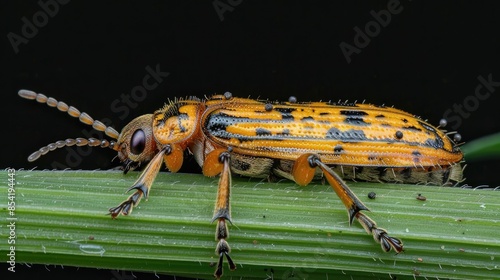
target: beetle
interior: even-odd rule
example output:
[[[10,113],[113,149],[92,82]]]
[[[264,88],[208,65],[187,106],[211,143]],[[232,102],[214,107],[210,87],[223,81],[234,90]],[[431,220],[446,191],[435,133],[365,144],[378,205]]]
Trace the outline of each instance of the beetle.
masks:
[[[297,102],[293,96],[286,102],[274,102],[234,97],[231,93],[217,94],[203,100],[193,97],[171,100],[152,114],[145,114],[134,119],[124,127],[120,133],[63,102],[29,90],[20,90],[19,95],[24,98],[38,101],[65,112],[97,130],[103,132],[113,140],[82,138],[61,140],[43,147],[29,156],[28,160],[33,161],[50,151],[67,146],[80,145],[107,147],[117,152],[125,173],[143,163],[149,162],[129,190],[134,192],[119,205],[108,210],[112,218],[130,214],[143,197],[147,198],[151,187],[163,163],[172,172],[178,172],[182,165],[185,151],[191,153],[202,168],[203,175],[211,177],[219,176],[218,189],[212,222],[216,222],[216,252],[218,260],[214,276],[220,278],[223,272],[223,260],[227,260],[230,270],[235,270],[236,266],[230,255],[230,247],[227,241],[229,233],[227,222],[232,222],[230,200],[232,174],[260,178],[281,177],[295,181],[298,185],[305,186],[315,179],[326,179],[346,208],[350,225],[355,218],[380,246],[385,253],[393,250],[397,253],[405,251],[401,239],[391,236],[364,213],[369,210],[347,185],[344,179],[380,182],[398,182],[416,184],[451,185],[461,181],[463,176],[463,155],[457,143],[461,139],[458,133],[452,140],[446,132],[411,114],[395,108],[361,103],[333,102]],[[442,119],[439,126],[443,126],[447,123]]]

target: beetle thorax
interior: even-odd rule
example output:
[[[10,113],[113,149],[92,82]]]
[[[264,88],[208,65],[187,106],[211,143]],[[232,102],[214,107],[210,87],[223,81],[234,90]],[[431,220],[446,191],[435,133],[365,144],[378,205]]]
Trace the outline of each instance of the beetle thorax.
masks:
[[[191,100],[185,100],[183,101],[176,102],[166,106],[162,109],[155,112],[153,119],[153,130],[156,141],[161,145],[172,144],[179,144],[185,148],[192,140],[196,136],[200,126],[198,125],[200,112],[202,106],[199,101]]]

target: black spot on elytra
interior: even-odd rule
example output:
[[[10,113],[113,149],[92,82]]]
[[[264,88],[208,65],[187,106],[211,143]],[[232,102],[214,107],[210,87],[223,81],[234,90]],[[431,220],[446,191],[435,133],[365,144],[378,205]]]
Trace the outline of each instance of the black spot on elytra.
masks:
[[[228,140],[229,139],[236,138],[238,141],[243,142],[252,141],[258,139],[262,139],[283,140],[283,135],[289,135],[290,131],[286,129],[280,134],[272,135],[271,131],[263,128],[259,128],[255,129],[255,136],[248,136],[232,133],[227,131],[228,127],[233,125],[237,125],[243,123],[247,123],[251,122],[256,124],[264,122],[279,122],[275,120],[257,120],[249,118],[239,117],[232,116],[224,113],[218,112],[209,115],[206,120],[203,126],[203,131],[208,135],[219,138]]]
[[[280,112],[283,120],[287,120],[291,121],[294,120],[293,114],[291,113],[297,110],[294,108],[275,108],[275,112],[276,111]]]
[[[385,115],[381,114],[377,115],[374,117],[379,118],[385,118]]]
[[[340,114],[342,115],[353,116],[364,116],[368,115],[368,113],[364,111],[358,110],[340,110]]]
[[[404,129],[414,131],[422,131],[421,129],[414,126],[404,126],[406,127],[401,127]]]
[[[230,139],[231,137],[227,132],[226,130],[228,126],[234,123],[234,117],[231,117],[226,114],[222,113],[218,113],[210,116],[207,120],[204,127],[205,127],[208,132],[209,130],[211,135],[225,139]]]
[[[364,134],[363,130],[359,130],[351,129],[344,131],[340,131],[339,129],[335,128],[330,128],[327,133],[326,135],[326,139],[332,139],[350,142],[351,141],[356,141],[365,140],[367,139],[365,134]]]
[[[340,114],[347,116],[344,120],[344,122],[351,125],[364,126],[369,125],[369,123],[365,122],[365,121],[362,116],[364,116],[368,115],[368,113],[364,111],[360,110],[340,110]]]
[[[433,139],[432,138],[428,138],[425,142],[425,145],[435,148],[439,148],[437,149],[443,148],[444,144],[444,143],[441,138],[437,137]]]
[[[362,126],[366,126],[370,125],[369,123],[365,122],[363,118],[361,117],[346,117],[344,121],[346,123],[352,125]]]
[[[261,128],[257,128],[256,131],[256,135],[259,136],[267,136],[272,135],[271,131],[270,131],[266,129]]]
[[[328,112],[320,112],[319,115],[321,116],[330,115],[330,113]]]
[[[343,151],[344,150],[342,146],[340,145],[336,145],[334,148],[334,155],[340,155]]]
[[[311,116],[306,116],[308,117],[304,117],[300,120],[303,121],[305,122],[306,121],[314,121],[314,118]]]
[[[277,133],[277,135],[288,136],[290,135],[290,130],[288,129],[283,129],[283,131],[279,133]]]
[[[417,122],[428,131],[433,132],[431,133],[436,133],[436,129],[433,127],[427,124],[420,121]]]

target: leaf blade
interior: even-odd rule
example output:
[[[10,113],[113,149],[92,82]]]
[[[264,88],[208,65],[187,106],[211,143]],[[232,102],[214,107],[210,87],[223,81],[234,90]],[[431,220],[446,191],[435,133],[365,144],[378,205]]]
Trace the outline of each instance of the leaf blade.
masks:
[[[377,191],[376,200],[362,199],[372,211],[368,214],[392,235],[402,238],[405,243],[406,253],[398,255],[383,253],[373,239],[356,223],[349,228],[345,209],[328,186],[318,185],[299,187],[290,182],[268,183],[242,178],[234,178],[232,197],[233,220],[228,241],[232,247],[232,256],[239,266],[233,273],[226,268],[225,276],[263,279],[273,271],[275,276],[293,275],[308,278],[328,276],[341,278],[396,275],[400,279],[411,278],[415,275],[430,277],[474,278],[491,278],[499,272],[500,240],[495,237],[500,207],[500,192],[442,187],[348,183],[359,197],[367,197],[368,192]],[[24,262],[145,271],[211,279],[215,257],[214,225],[210,223],[218,181],[195,174],[180,174],[160,173],[153,187],[149,201],[143,201],[131,216],[113,220],[105,214],[107,209],[127,198],[124,192],[139,174],[135,172],[125,176],[117,172],[101,171],[17,171],[16,202],[16,214],[23,226],[18,228],[16,250],[18,262]],[[427,196],[427,202],[415,199],[417,192]],[[8,249],[3,243],[0,247],[3,257]]]

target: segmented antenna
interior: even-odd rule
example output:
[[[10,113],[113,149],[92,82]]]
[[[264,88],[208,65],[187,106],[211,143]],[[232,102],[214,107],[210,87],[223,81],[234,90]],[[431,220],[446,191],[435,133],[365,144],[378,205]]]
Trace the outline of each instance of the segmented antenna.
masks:
[[[43,94],[23,89],[24,90],[19,90],[18,94],[23,98],[30,100],[35,100],[40,103],[44,103],[51,107],[55,107],[62,112],[66,112],[71,116],[79,119],[80,122],[92,126],[95,130],[103,132],[108,136],[116,140],[118,139],[119,133],[114,128],[106,126],[105,124],[98,120],[94,120],[91,116],[84,112],[80,112],[77,108],[68,105],[62,101],[58,101],[52,97],[48,97]],[[99,146],[103,148],[108,147],[114,149],[115,141],[100,140],[93,138],[86,139],[84,138],[77,138],[75,139],[69,139],[57,141],[41,148],[37,151],[31,154],[27,160],[31,162],[37,160],[40,156],[44,155],[50,151],[67,146],[71,146],[75,145],[80,146]]]
[[[65,140],[60,140],[43,147],[33,153],[28,157],[28,161],[31,162],[35,161],[43,155],[47,154],[48,152],[53,151],[58,148],[62,148],[68,146],[68,147],[76,145],[77,146],[99,146],[102,148],[107,148],[105,147],[113,148],[116,142],[112,141],[108,141],[105,139],[101,140],[94,138],[84,139],[86,138],[79,138],[73,139],[69,138]]]

